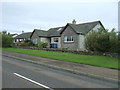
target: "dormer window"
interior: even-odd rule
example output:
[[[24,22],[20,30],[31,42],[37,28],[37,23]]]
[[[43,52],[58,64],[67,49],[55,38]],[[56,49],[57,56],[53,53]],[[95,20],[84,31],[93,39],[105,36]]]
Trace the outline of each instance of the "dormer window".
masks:
[[[62,28],[60,28],[56,31],[58,31],[62,30]]]

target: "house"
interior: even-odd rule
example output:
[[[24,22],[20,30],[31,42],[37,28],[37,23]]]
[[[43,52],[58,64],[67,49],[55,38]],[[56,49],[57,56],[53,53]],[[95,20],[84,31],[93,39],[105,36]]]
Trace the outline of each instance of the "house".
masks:
[[[32,42],[35,44],[38,44],[40,42],[48,42],[49,43],[50,42],[49,38],[47,34],[48,34],[48,32],[44,30],[34,29],[33,32],[32,32],[30,37]]]
[[[88,22],[86,23],[76,24],[76,22],[74,19],[72,23],[68,23],[64,26],[61,27],[51,28],[47,31],[43,30],[35,29],[34,30],[31,35],[30,37],[32,41],[34,44],[38,44],[40,42],[47,42],[49,43],[49,47],[52,48],[68,48],[69,50],[82,51],[86,50],[84,45],[84,41],[85,37],[89,32],[93,30],[97,30],[97,29],[102,27],[103,29],[104,27],[100,21]]]
[[[13,34],[8,33],[8,35],[12,36],[13,38],[19,35],[17,33]]]
[[[30,36],[32,32],[25,32],[27,33],[23,33],[19,35],[18,34],[15,38],[14,36],[14,43],[16,43],[24,41],[31,38],[30,37]]]

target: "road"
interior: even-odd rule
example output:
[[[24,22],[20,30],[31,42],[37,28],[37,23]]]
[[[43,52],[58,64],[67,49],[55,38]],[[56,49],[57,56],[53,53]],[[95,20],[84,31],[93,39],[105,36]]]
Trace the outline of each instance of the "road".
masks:
[[[2,87],[5,88],[44,88],[51,89],[51,90],[55,88],[116,88],[119,86],[115,83],[110,82],[106,82],[101,80],[94,79],[86,76],[79,75],[64,71],[50,68],[36,64],[35,64],[28,62],[24,61],[9,57],[3,56],[2,57]]]

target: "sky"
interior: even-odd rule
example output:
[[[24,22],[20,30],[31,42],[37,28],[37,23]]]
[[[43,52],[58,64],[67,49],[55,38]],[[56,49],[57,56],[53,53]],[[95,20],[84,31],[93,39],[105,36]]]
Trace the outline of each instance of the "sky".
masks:
[[[96,21],[100,20],[104,26],[105,28],[110,30],[113,28],[119,29],[118,28],[118,1],[116,0],[88,0],[78,0],[38,0],[40,1],[34,0],[18,0],[18,3],[17,0],[5,0],[1,2],[0,3],[0,7],[2,7],[2,9],[0,9],[1,14],[0,14],[2,21],[2,25],[0,24],[2,30],[6,30],[8,32],[13,33],[17,33],[19,34],[23,32],[21,31],[27,32],[31,32],[35,29],[37,29],[48,30],[48,29],[61,26],[65,26],[67,23],[71,23],[74,18],[77,22],[77,24],[88,22]]]

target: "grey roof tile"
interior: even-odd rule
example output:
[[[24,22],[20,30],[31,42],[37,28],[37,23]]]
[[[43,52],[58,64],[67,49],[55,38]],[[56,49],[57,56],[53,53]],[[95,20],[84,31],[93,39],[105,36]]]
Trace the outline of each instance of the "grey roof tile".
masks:
[[[31,37],[30,36],[32,32],[26,32],[28,33],[23,33],[15,37],[15,39],[24,39],[22,38],[26,39]]]
[[[51,28],[48,30],[48,35],[49,37],[60,36],[61,31],[63,30],[64,26],[63,27]]]
[[[46,37],[48,36],[48,31],[38,29],[34,29],[35,31],[38,35],[39,36],[43,37],[41,36]]]
[[[79,34],[80,33],[85,34],[89,32],[91,30],[99,23],[103,26],[100,21],[93,21],[95,22],[91,22],[79,24],[71,24],[69,23],[65,26],[53,28],[51,28],[47,31],[38,29],[34,29],[34,30],[31,35],[31,37],[33,33],[36,32],[39,37],[57,37],[61,36],[62,33],[68,25],[77,33]],[[27,36],[28,35],[23,35],[23,37]]]
[[[80,33],[85,34],[89,32],[91,30],[99,23],[102,23],[99,21],[93,21],[95,22],[91,22],[79,24],[70,24],[69,22],[69,25],[77,32],[75,33]]]

